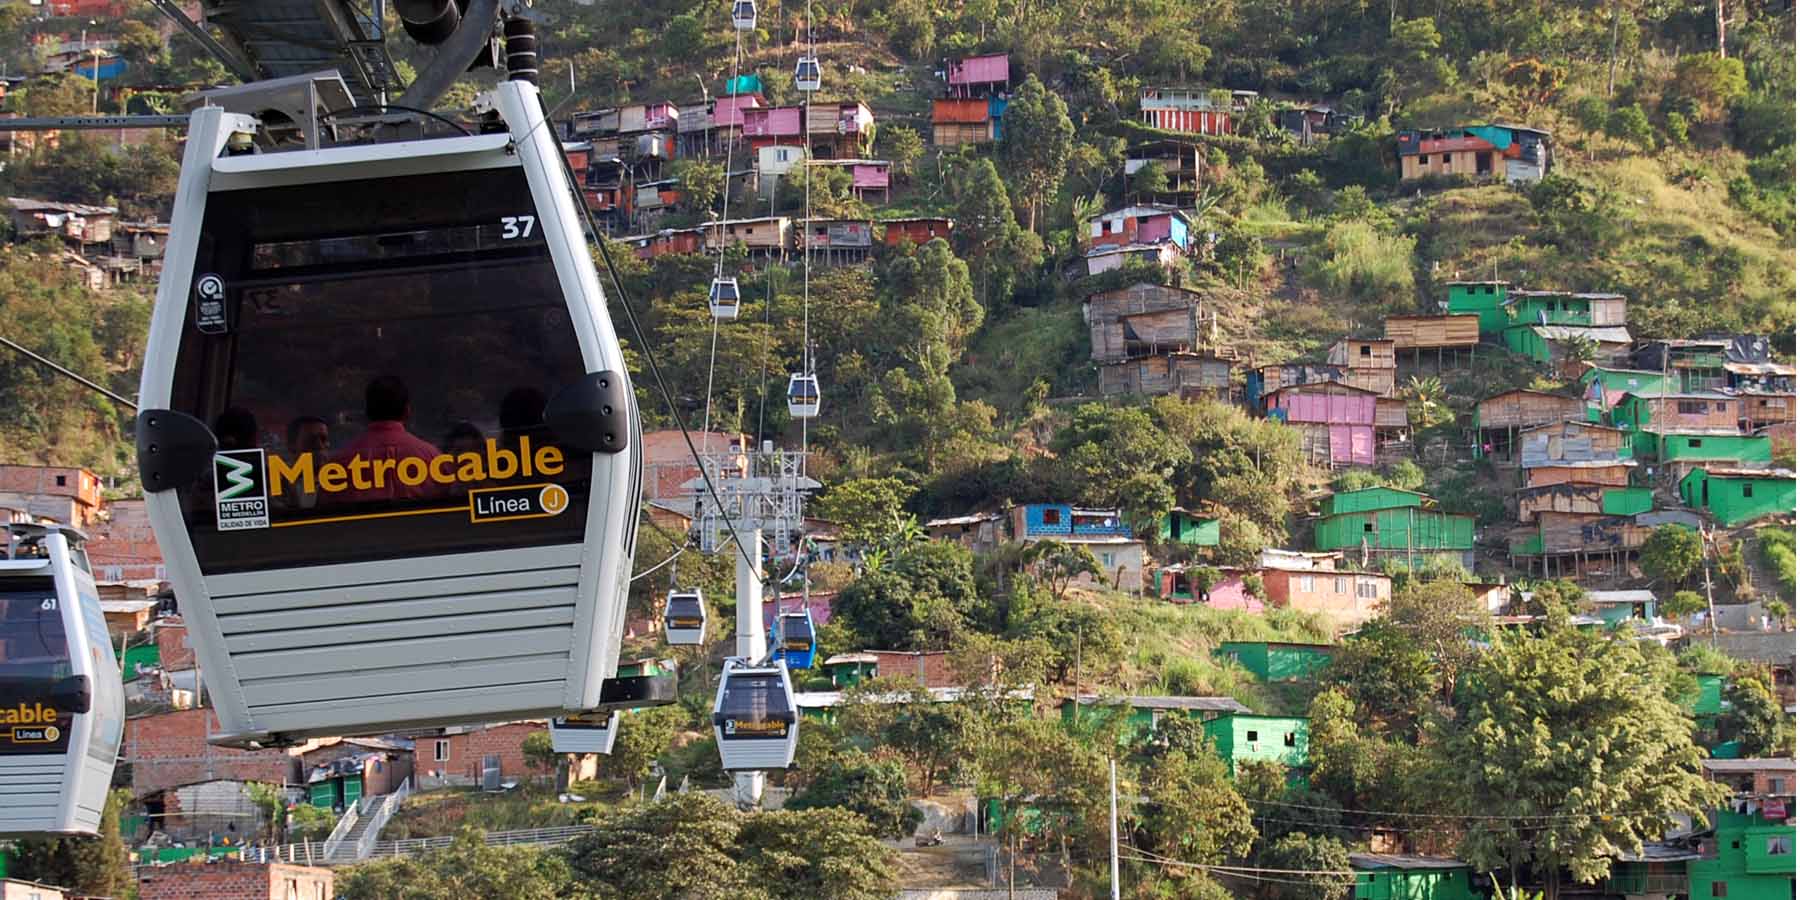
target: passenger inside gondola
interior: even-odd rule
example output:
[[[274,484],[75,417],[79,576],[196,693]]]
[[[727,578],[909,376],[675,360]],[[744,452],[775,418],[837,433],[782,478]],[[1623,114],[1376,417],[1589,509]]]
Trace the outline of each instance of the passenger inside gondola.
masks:
[[[387,461],[413,459],[428,461],[439,455],[438,448],[409,432],[405,423],[412,413],[410,396],[405,384],[396,376],[384,375],[371,380],[365,392],[365,408],[368,424],[364,432],[338,453],[334,460],[355,468],[359,459],[374,465],[393,465]],[[369,487],[353,487],[345,496],[352,502],[422,499],[430,495],[428,485],[405,485],[398,477],[372,479]]]
[[[245,408],[233,406],[223,410],[215,420],[213,429],[220,450],[234,450],[253,449],[259,446],[257,438],[257,424],[254,414]]]
[[[303,415],[291,420],[286,431],[288,457],[295,460],[306,455],[317,455],[321,460],[330,448],[329,425],[322,417]],[[288,506],[295,509],[311,509],[317,506],[318,492],[305,490],[303,486],[297,486],[286,498]]]
[[[544,411],[547,401],[543,392],[533,387],[519,387],[508,391],[502,399],[499,412],[503,443],[508,446],[515,446],[521,436],[531,436],[535,438],[542,429]]]
[[[443,452],[449,454],[458,454],[468,452],[478,453],[483,450],[485,437],[481,430],[471,422],[461,421],[451,427],[444,439],[442,446]]]

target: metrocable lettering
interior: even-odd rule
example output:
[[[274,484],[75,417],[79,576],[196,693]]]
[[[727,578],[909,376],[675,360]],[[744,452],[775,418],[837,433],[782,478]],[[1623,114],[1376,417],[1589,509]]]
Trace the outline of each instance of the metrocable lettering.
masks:
[[[13,707],[0,707],[0,725],[38,725],[55,723],[61,715],[54,707],[38,702],[27,704],[22,702]]]
[[[393,484],[414,487],[430,483],[441,485],[467,484],[518,477],[553,476],[564,472],[565,460],[561,449],[553,446],[532,447],[530,436],[521,436],[516,450],[500,447],[494,439],[487,439],[485,453],[440,454],[427,460],[421,457],[368,459],[357,456],[347,463],[329,462],[315,466],[314,454],[304,454],[291,463],[275,455],[269,458],[271,495],[279,497],[294,487],[304,494],[383,489]]]

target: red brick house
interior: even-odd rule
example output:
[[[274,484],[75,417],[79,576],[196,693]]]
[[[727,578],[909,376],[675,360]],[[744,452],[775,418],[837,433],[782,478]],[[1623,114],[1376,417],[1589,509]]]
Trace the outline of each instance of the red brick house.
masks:
[[[441,787],[479,785],[484,768],[498,766],[502,781],[521,781],[542,774],[526,766],[523,748],[525,737],[548,728],[545,721],[533,720],[489,725],[449,727],[438,732],[415,735],[412,764],[415,785],[421,790]]]
[[[247,751],[211,745],[206,738],[222,729],[211,709],[187,709],[128,719],[120,757],[131,765],[132,791],[138,797],[176,787],[218,780],[254,781],[279,785],[300,783],[299,753],[305,748]]]
[[[102,503],[101,484],[97,474],[82,468],[24,465],[0,465],[0,506],[22,510],[37,518],[46,518],[85,529],[91,527],[97,519]]]
[[[1379,614],[1379,610],[1391,599],[1392,589],[1390,576],[1375,573],[1290,571],[1282,569],[1265,569],[1261,573],[1270,605],[1324,614],[1340,629],[1354,628]]]
[[[194,653],[188,641],[187,630],[184,622],[180,616],[168,616],[154,623],[154,630],[161,667],[168,672],[186,671],[195,668]]]
[[[960,686],[960,681],[951,668],[948,651],[895,651],[878,650],[864,652],[876,658],[876,677],[901,677],[911,679],[928,688]]]
[[[327,868],[283,864],[220,861],[204,864],[180,864],[144,867],[139,870],[138,893],[140,900],[312,900],[331,900],[334,896],[334,873]]]
[[[880,224],[884,226],[883,241],[890,246],[897,246],[904,240],[917,245],[922,245],[936,238],[950,239],[954,223],[953,219],[933,217],[920,217],[884,220]]]

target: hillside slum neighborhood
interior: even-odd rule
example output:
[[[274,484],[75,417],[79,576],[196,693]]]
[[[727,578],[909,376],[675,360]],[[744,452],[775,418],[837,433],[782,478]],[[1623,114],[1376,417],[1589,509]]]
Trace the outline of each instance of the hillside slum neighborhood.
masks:
[[[1380,486],[1313,495],[1298,546],[1264,548],[1253,567],[1195,564],[1220,544],[1220,518],[1202,496],[1150,523],[1044,496],[925,521],[925,537],[987,553],[1005,544],[1053,541],[1087,547],[1105,574],[1086,586],[1252,614],[1284,609],[1319,614],[1345,640],[1393,596],[1395,575],[1448,561],[1482,577],[1468,586],[1503,623],[1529,626],[1523,579],[1572,578],[1590,589],[1580,626],[1625,629],[1673,648],[1704,640],[1735,659],[1769,668],[1782,705],[1794,712],[1795,634],[1757,602],[1684,618],[1663,616],[1635,561],[1653,530],[1671,524],[1716,537],[1771,520],[1791,529],[1795,503],[1795,373],[1760,335],[1671,340],[1629,331],[1625,295],[1541,289],[1496,279],[1445,281],[1433,312],[1387,316],[1379,333],[1347,333],[1317,358],[1253,359],[1219,339],[1213,295],[1177,284],[1139,283],[1091,294],[1082,305],[1093,372],[1085,397],[1118,400],[1163,395],[1217,400],[1297,431],[1305,457],[1324,471],[1372,468],[1403,460],[1483,462],[1507,513],[1487,526],[1421,492]],[[254,896],[331,894],[331,867],[382,853],[381,828],[410,794],[461,788],[500,791],[538,776],[521,748],[544,721],[495,723],[406,734],[315,739],[290,749],[234,750],[207,743],[217,726],[141,499],[114,496],[93,471],[49,466],[0,465],[0,519],[67,523],[82,529],[132,703],[122,751],[132,803],[123,825],[141,867],[140,897],[191,896],[242,882]],[[873,154],[876,114],[863,102],[770,106],[756,75],[739,76],[715,97],[674,99],[575,113],[559,125],[585,200],[604,228],[643,258],[745,249],[747,267],[783,265],[806,253],[816,265],[867,266],[883,248],[950,237],[959,224],[947,216],[819,218],[750,214],[809,168],[847,172],[852,196],[877,209],[893,201],[898,173]],[[1765,900],[1792,896],[1794,760],[1742,758],[1721,742],[1703,768],[1734,795],[1710,826],[1617,859],[1604,893]],[[1142,262],[1177,270],[1217,240],[1190,216],[1207,150],[1196,138],[1227,133],[1252,110],[1252,92],[1175,86],[1142,91],[1140,121],[1170,135],[1128,147],[1125,172],[1162,168],[1169,189],[1082,222],[1079,278]],[[56,240],[93,290],[158,275],[167,224],[121,221],[117,209],[44,199],[6,198],[15,241]],[[1099,696],[1075,688],[1059,704],[1070,723],[1096,708],[1125,706],[1144,728],[1172,715],[1199,719],[1223,762],[1306,763],[1308,720],[1250,709],[1231,697]],[[1553,166],[1551,134],[1517,125],[1484,124],[1400,133],[1391,159],[1398,182],[1445,176],[1528,183]],[[929,115],[930,144],[946,148],[999,141],[1013,72],[1004,54],[949,61]],[[1413,376],[1439,377],[1495,361],[1536,372],[1543,387],[1507,389],[1456,412],[1460,439],[1424,447],[1415,436],[1404,387]],[[1354,855],[1357,900],[1428,893],[1437,900],[1472,900],[1473,873],[1458,860],[1397,852],[1402,841],[1376,834],[1375,852]],[[829,720],[847,688],[868,677],[902,676],[949,700],[958,688],[941,651],[855,651],[822,661],[831,686],[796,697],[804,716]],[[695,467],[679,431],[644,435],[647,515],[668,527],[693,527]],[[1303,684],[1333,655],[1337,643],[1224,642],[1210,652],[1264,681]],[[676,225],[683,199],[670,164],[688,158],[726,159],[726,191],[745,200],[735,218]],[[260,848],[267,824],[257,785],[330,814],[335,826],[324,841]],[[1325,104],[1297,104],[1278,110],[1275,124],[1306,143],[1354,125]],[[1693,712],[1703,731],[1722,713],[1722,676],[1702,676]],[[835,522],[807,520],[824,557],[855,561],[854,548],[837,547]],[[832,595],[805,597],[819,624],[830,622]],[[203,868],[157,865],[213,856],[237,861]],[[709,442],[747,446],[745,435],[714,434]],[[571,778],[593,773],[593,758],[576,761]],[[980,833],[985,821],[971,808],[965,829]]]

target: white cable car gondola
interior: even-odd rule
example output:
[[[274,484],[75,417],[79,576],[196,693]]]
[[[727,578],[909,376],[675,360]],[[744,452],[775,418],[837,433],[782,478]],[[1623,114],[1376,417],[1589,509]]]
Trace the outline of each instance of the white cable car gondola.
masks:
[[[93,835],[97,832],[110,786],[125,721],[123,689],[79,531],[61,526],[15,524],[7,526],[0,542],[0,705],[7,728],[0,729],[0,838],[53,833]]]
[[[754,0],[735,0],[732,5],[732,21],[734,29],[738,31],[751,31],[756,28],[757,20],[757,11]]]
[[[610,754],[618,733],[621,714],[617,709],[609,713],[585,714],[553,718],[550,727],[553,751],[560,754],[569,753],[585,754],[589,753]]]
[[[787,399],[790,417],[803,419],[818,417],[822,403],[817,375],[796,373],[790,376]]]
[[[666,601],[664,615],[665,641],[672,646],[697,646],[705,642],[709,616],[700,589],[685,591],[669,591]]]
[[[715,701],[713,723],[723,768],[728,771],[776,770],[788,768],[793,762],[798,740],[798,717],[787,667],[780,662],[764,665],[753,665],[735,656],[725,661]]]
[[[709,307],[714,318],[725,320],[732,320],[737,318],[740,305],[740,291],[736,277],[713,279],[709,292]]]
[[[815,92],[821,89],[821,71],[820,64],[817,58],[813,56],[801,56],[796,64],[794,73],[796,89],[803,92]]]
[[[532,83],[503,81],[491,93],[500,131],[290,152],[248,152],[257,120],[207,105],[193,111],[143,370],[136,446],[150,517],[223,729],[212,742],[234,746],[650,705],[651,680],[615,678],[638,510],[640,436],[631,386],[600,288],[560,148]]]

